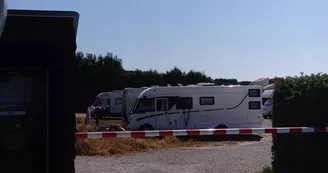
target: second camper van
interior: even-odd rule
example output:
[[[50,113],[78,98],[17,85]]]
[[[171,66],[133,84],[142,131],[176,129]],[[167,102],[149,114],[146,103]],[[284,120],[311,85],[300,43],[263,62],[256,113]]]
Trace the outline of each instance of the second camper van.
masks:
[[[94,102],[88,109],[88,112],[89,110],[91,116],[95,116],[95,110],[96,108],[100,108],[98,113],[102,116],[100,117],[117,117],[121,116],[122,96],[122,90],[115,90],[111,92],[103,92],[97,95],[97,96]]]

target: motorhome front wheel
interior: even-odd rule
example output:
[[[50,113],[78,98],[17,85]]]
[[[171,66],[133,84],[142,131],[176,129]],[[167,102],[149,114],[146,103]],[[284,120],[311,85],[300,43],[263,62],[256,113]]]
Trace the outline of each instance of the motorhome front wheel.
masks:
[[[154,129],[151,125],[147,124],[143,125],[138,129],[141,130],[154,130]]]
[[[214,129],[223,129],[227,128],[227,126],[223,124],[221,124],[215,127],[217,128]]]

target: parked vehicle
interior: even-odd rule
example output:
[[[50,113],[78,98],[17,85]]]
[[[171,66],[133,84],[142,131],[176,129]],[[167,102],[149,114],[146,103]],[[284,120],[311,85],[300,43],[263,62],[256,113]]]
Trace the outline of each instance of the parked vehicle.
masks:
[[[272,99],[269,99],[264,103],[263,108],[263,117],[265,118],[269,118],[271,117],[272,109],[272,102],[273,104]]]
[[[101,117],[105,117],[105,116],[110,114],[109,99],[110,92],[102,92],[97,95],[95,100],[91,106],[87,108],[87,115],[91,115],[89,116],[93,117],[97,116]]]
[[[264,90],[262,94],[262,98],[263,98],[262,102],[263,104],[268,100],[272,98],[273,96],[274,89],[267,89],[269,90]]]
[[[97,115],[102,118],[107,117],[117,117],[121,116],[121,110],[122,94],[122,90],[115,90],[111,92],[103,92],[97,95],[97,96],[93,104],[89,107],[88,106],[88,110],[87,115],[88,113],[91,117],[95,117]]]
[[[269,90],[265,90],[262,95],[263,101],[262,99],[263,105],[263,117],[265,118],[269,118],[271,116],[272,104],[272,100],[274,89],[267,89]]]
[[[128,121],[127,126],[130,130],[175,129],[213,128],[228,128],[257,127],[262,127],[263,116],[262,115],[262,86],[258,85],[249,85],[245,86],[185,86],[163,87],[151,87],[141,92],[135,104]]]

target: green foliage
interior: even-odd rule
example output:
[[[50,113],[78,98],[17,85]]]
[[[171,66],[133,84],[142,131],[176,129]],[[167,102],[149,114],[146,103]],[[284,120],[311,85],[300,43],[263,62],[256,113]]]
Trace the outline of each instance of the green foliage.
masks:
[[[219,79],[215,79],[214,82],[216,85],[234,85],[238,84],[238,81],[235,79],[225,79],[221,78]]]
[[[327,127],[328,123],[328,100],[328,75],[319,73],[320,74],[305,75],[301,72],[301,76],[289,77],[280,80],[276,83],[273,100],[273,115],[272,119],[274,127]],[[272,164],[274,173],[287,172],[327,172],[327,166],[326,157],[328,154],[328,135],[325,133],[313,133],[303,134],[281,134],[273,135],[273,144],[272,148],[273,160]]]
[[[267,166],[266,166],[258,173],[273,173],[273,171],[271,167]]]
[[[105,56],[79,52],[76,54],[77,58],[77,66],[75,88],[75,99],[76,97],[75,108],[75,112],[85,112],[88,106],[92,104],[97,94],[101,92],[109,91],[117,89],[123,89],[127,87],[139,87],[157,85],[168,85],[166,84],[176,85],[180,83],[184,85],[189,84],[195,84],[201,82],[209,82],[221,81],[217,84],[229,85],[227,84],[237,84],[237,79],[217,79],[213,81],[213,79],[202,72],[191,70],[188,72],[181,71],[177,66],[170,70],[164,73],[159,73],[158,71],[151,69],[147,71],[143,71],[138,69],[134,70],[124,70],[121,59],[111,53],[107,53]]]

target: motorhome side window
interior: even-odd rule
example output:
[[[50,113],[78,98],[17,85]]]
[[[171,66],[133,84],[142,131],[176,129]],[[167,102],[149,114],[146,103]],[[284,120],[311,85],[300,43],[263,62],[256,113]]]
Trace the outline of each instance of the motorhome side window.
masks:
[[[214,105],[214,97],[200,97],[199,100],[199,104],[202,105]]]
[[[249,89],[249,93],[248,91],[249,97],[260,97],[261,95],[261,90],[259,89]]]
[[[177,109],[192,109],[193,107],[193,102],[192,97],[181,97],[177,99],[176,108]]]
[[[139,99],[137,107],[135,112],[138,113],[153,112],[155,111],[155,108],[154,99],[140,98],[142,99]]]
[[[166,99],[157,99],[156,102],[156,111],[167,111],[168,109],[168,100]]]
[[[249,104],[249,109],[252,110],[257,109],[261,109],[261,105],[260,101],[250,101]]]

